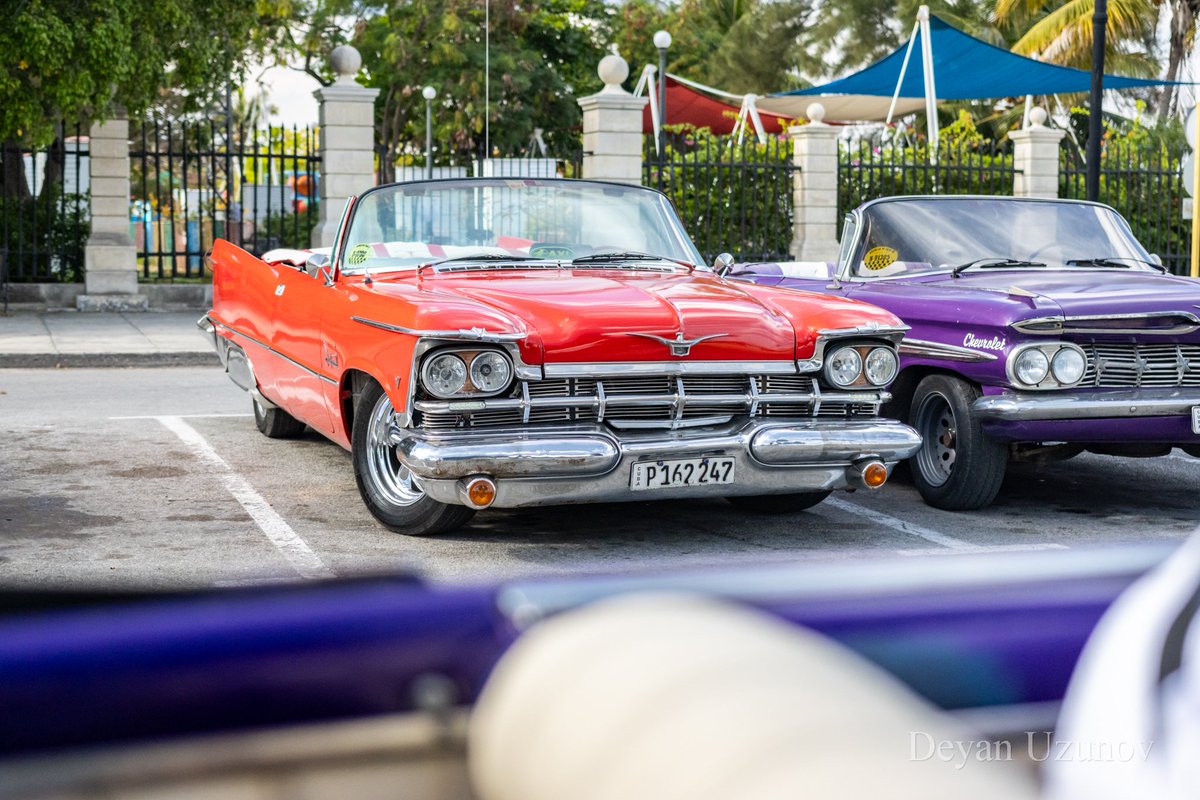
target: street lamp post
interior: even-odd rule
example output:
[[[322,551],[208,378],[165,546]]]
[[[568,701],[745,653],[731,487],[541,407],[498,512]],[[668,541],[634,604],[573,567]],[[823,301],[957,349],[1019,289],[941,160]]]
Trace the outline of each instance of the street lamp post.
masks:
[[[659,53],[658,88],[659,123],[658,140],[658,149],[660,160],[665,160],[666,93],[667,52],[672,42],[671,34],[664,30],[659,30],[653,36],[653,42]]]
[[[431,86],[426,86],[422,91],[422,95],[426,102],[426,139],[425,154],[426,166],[425,173],[427,179],[432,179],[433,175],[432,148],[432,102],[438,93],[435,88]]]
[[[1103,110],[1103,83],[1107,10],[1107,0],[1095,0],[1093,19],[1093,60],[1091,74],[1091,92],[1090,99],[1085,190],[1087,200],[1095,202],[1099,200],[1099,190],[1101,141],[1103,134],[1102,114]]]

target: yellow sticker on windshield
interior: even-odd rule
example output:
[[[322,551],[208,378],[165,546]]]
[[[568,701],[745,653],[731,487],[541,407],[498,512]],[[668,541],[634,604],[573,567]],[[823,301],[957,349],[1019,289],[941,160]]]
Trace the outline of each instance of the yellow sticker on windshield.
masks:
[[[898,253],[895,249],[884,246],[876,246],[869,250],[865,255],[863,259],[863,264],[866,269],[874,271],[881,270],[893,264],[898,259]]]
[[[366,261],[371,255],[371,249],[369,245],[365,244],[358,244],[352,248],[348,256],[348,262],[352,265],[357,265]]]

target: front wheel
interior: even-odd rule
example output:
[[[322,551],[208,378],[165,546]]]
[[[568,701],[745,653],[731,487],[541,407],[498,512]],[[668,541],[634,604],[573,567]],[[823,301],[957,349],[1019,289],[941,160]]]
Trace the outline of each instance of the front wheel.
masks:
[[[1006,445],[988,438],[983,432],[979,420],[971,411],[972,404],[981,394],[975,386],[959,378],[945,375],[929,375],[918,384],[911,404],[910,423],[922,437],[921,449],[909,461],[913,483],[929,506],[947,510],[975,510],[990,504],[998,494],[1006,471],[1008,454]]]
[[[731,496],[726,498],[728,502],[740,509],[754,513],[767,514],[782,514],[803,511],[820,503],[830,495],[831,491],[813,491],[787,494],[747,496]]]
[[[444,504],[430,498],[424,493],[416,476],[397,459],[394,447],[388,443],[388,432],[396,414],[390,399],[378,384],[372,382],[363,390],[356,405],[351,437],[353,466],[357,485],[364,503],[375,518],[391,531],[414,536],[433,535],[451,531],[464,525],[474,514],[474,510],[461,506]]]

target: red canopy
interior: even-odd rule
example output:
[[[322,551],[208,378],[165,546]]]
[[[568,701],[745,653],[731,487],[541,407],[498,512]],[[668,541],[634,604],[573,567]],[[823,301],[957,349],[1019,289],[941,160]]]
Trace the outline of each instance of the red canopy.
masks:
[[[668,75],[666,82],[667,86],[667,113],[666,124],[671,125],[687,123],[699,127],[708,127],[716,134],[730,134],[733,129],[740,107],[710,97],[679,82]],[[759,110],[766,133],[780,133],[784,130],[783,125],[789,117]],[[643,133],[653,133],[653,127],[648,103],[643,112]],[[657,84],[650,86],[649,91],[657,91]],[[753,125],[749,134],[753,135]]]

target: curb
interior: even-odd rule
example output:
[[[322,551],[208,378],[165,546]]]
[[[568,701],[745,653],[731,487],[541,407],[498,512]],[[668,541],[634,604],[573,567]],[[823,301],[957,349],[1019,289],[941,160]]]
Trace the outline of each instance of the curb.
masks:
[[[124,353],[63,353],[0,353],[0,369],[21,368],[144,368],[210,366],[220,366],[220,361],[215,352],[210,351],[180,352]]]

